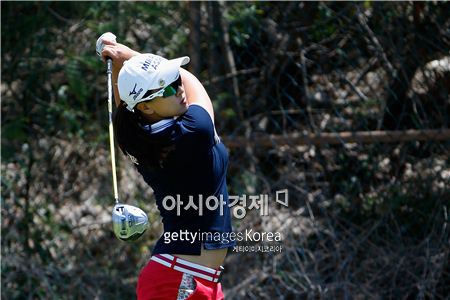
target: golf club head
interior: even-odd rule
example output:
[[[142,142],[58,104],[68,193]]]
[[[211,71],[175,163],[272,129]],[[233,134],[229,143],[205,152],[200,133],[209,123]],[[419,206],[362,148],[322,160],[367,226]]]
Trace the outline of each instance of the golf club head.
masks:
[[[112,214],[113,228],[115,234],[118,239],[126,241],[130,241],[138,239],[146,230],[148,226],[148,218],[145,212],[139,208],[134,206],[118,203],[114,206]]]

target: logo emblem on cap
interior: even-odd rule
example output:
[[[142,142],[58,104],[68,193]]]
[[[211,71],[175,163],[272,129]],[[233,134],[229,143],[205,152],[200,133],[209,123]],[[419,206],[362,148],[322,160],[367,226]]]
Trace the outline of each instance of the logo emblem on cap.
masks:
[[[129,94],[129,96],[136,94],[137,94],[136,90],[137,84],[138,83],[136,83],[133,88],[133,89]]]
[[[160,79],[159,82],[160,87],[163,87],[165,85],[165,81],[162,79]]]

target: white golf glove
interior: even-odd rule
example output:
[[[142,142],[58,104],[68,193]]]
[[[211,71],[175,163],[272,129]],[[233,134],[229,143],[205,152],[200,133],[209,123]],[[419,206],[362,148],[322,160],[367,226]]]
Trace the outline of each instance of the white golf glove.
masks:
[[[115,42],[116,42],[116,37],[113,33],[109,32],[106,32],[99,37],[96,42],[96,51],[97,55],[101,56],[101,53],[104,47],[103,39],[104,40],[111,40]]]

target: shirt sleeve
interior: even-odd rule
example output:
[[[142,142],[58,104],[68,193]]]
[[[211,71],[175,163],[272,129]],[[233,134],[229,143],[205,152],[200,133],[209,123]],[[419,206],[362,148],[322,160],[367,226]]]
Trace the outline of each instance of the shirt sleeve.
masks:
[[[211,147],[214,143],[214,137],[215,133],[214,129],[214,125],[208,112],[200,105],[191,104],[188,109],[181,119],[181,127],[183,136],[187,139],[189,139],[189,143],[193,146],[200,147]]]

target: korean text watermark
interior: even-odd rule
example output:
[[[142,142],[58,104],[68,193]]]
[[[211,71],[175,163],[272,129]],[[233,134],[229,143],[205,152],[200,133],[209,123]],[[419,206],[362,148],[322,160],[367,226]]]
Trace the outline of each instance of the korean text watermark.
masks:
[[[260,216],[265,216],[269,215],[269,194],[261,194],[259,195],[243,195],[239,196],[233,195],[228,195],[228,201],[224,200],[223,194],[218,197],[213,195],[205,198],[203,195],[198,195],[197,197],[189,196],[187,201],[182,201],[180,195],[173,196],[169,195],[163,198],[162,205],[168,211],[175,209],[178,217],[181,214],[182,210],[187,210],[191,209],[198,211],[198,215],[202,216],[204,212],[204,209],[213,210],[219,210],[220,215],[223,215],[226,206],[233,209],[232,212],[234,217],[238,219],[244,218],[247,213],[247,210],[252,210],[254,209],[259,210]],[[288,207],[288,189],[276,191],[275,198],[276,203]]]

